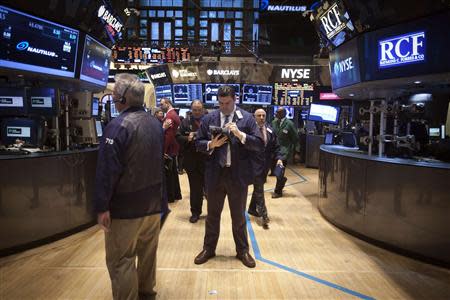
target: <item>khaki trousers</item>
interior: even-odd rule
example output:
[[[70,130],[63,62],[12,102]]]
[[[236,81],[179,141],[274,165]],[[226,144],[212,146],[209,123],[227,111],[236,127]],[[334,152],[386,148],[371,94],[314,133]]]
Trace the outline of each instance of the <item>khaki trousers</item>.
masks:
[[[144,296],[156,295],[154,288],[156,284],[156,262],[158,241],[160,229],[160,214],[153,215],[134,219],[112,219],[110,231],[105,234],[106,262],[112,285],[113,299],[118,300],[128,299],[131,300],[139,299],[139,295]],[[136,266],[136,257],[138,258],[137,267]]]

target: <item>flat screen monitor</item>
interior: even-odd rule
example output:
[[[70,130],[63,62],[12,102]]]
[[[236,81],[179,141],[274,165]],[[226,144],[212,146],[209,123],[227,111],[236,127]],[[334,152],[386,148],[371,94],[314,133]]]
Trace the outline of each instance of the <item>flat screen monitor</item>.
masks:
[[[0,116],[25,116],[27,113],[27,109],[25,93],[25,89],[4,88],[0,88]]]
[[[35,146],[39,146],[40,138],[39,130],[39,126],[37,121],[32,119],[17,118],[13,119],[4,119],[2,122],[2,143],[5,145],[10,145],[15,143],[16,139],[19,139],[25,142],[26,145]]]
[[[187,112],[188,112],[191,110],[187,108],[180,108],[178,112],[178,115],[181,117],[186,117]]]
[[[28,91],[28,101],[29,113],[34,115],[55,116],[57,115],[56,96],[55,89],[49,88],[33,88]]]
[[[270,105],[272,101],[273,89],[271,85],[261,85],[243,84],[243,93],[242,104],[255,105]]]
[[[285,106],[281,107],[284,108],[286,111],[286,118],[292,120],[294,117],[294,107]],[[273,111],[275,117],[276,113],[280,106],[273,106]]]
[[[100,43],[90,36],[86,35],[84,44],[81,67],[80,74],[80,79],[100,86],[106,86],[108,81],[109,69],[111,54],[111,49],[108,48]]]
[[[157,106],[159,106],[161,99],[166,98],[172,101],[173,101],[173,98],[172,89],[171,85],[162,85],[160,86],[156,86],[155,89],[155,94]]]
[[[429,136],[430,138],[439,139],[441,135],[440,130],[440,128],[438,127],[434,128],[429,128]]]
[[[311,104],[308,116],[308,120],[333,124],[338,124],[339,120],[340,111],[340,107],[336,107],[332,106],[315,104]]]
[[[226,85],[233,86],[235,90],[236,98],[235,104],[239,104],[240,94],[240,85],[238,84],[214,84],[210,83],[212,84],[206,84],[205,87],[205,103],[208,104],[218,105],[218,98],[217,93],[220,86]]]
[[[97,97],[93,97],[92,100],[92,117],[96,117],[99,116],[99,98]]]
[[[113,118],[118,117],[120,113],[116,108],[114,102],[111,101],[110,106],[110,110],[111,118]]]
[[[332,145],[333,143],[334,134],[331,132],[329,132],[325,134],[324,143],[326,145]]]
[[[173,87],[173,100],[174,104],[190,104],[194,100],[199,100],[201,101],[203,94],[202,89],[202,85],[200,84],[174,84]]]
[[[0,45],[0,67],[10,68],[65,77],[74,78],[79,35],[79,31],[2,6],[0,6]]]
[[[96,120],[95,122],[96,128],[97,137],[102,137],[103,135],[103,129],[102,124],[100,120]]]

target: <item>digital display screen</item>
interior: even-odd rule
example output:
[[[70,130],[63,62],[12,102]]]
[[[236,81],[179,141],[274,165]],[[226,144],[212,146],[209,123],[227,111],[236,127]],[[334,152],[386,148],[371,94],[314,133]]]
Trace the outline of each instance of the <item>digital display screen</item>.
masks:
[[[97,120],[95,121],[96,129],[97,137],[102,137],[103,133],[103,130],[101,121]]]
[[[74,78],[79,32],[73,29],[48,21],[14,10],[0,6],[0,42],[2,46],[0,48],[0,67],[4,67],[59,76]]]
[[[378,41],[378,62],[379,68],[386,68],[408,64],[425,62],[426,48],[426,39],[425,32],[421,31],[402,35],[381,40]]]
[[[203,95],[202,90],[202,85],[200,84],[174,84],[173,87],[173,94],[174,104],[190,104],[194,100],[201,100]]]
[[[57,115],[56,100],[55,90],[51,88],[33,88],[28,91],[29,107],[29,113],[39,115],[56,116]]]
[[[111,114],[111,118],[113,118],[118,117],[120,113],[119,112],[116,108],[114,102],[111,102],[110,107]]]
[[[26,115],[27,112],[25,98],[25,91],[22,89],[4,88],[0,88],[0,116],[15,116]]]
[[[302,106],[309,106],[313,102],[314,96],[314,85],[306,83],[275,83],[275,96],[273,100],[274,105]]]
[[[434,137],[439,138],[440,136],[440,128],[429,128],[429,135],[430,137]]]
[[[24,140],[26,144],[35,145],[38,143],[37,138],[37,125],[36,121],[29,119],[20,119],[4,119],[2,123],[2,140],[3,144],[7,145],[14,144],[17,139]]]
[[[332,106],[315,104],[311,104],[309,113],[308,118],[308,120],[333,124],[338,124],[339,120],[339,117],[340,109],[341,108]]]
[[[244,84],[243,87],[243,95],[242,104],[259,105],[270,105],[272,102],[273,89],[272,86],[268,85],[254,85]]]
[[[286,106],[281,107],[284,108],[286,112],[286,118],[289,119],[293,119],[294,117],[294,107]],[[275,117],[276,113],[280,106],[273,106],[273,111]]]
[[[83,52],[81,68],[80,75],[80,79],[89,82],[102,86],[106,86],[108,80],[110,60],[111,54],[111,50],[94,39],[88,35],[86,35]]]
[[[99,114],[99,98],[95,97],[93,97],[92,100],[92,117],[97,117]]]
[[[181,117],[186,117],[187,112],[191,111],[189,110],[191,109],[184,108],[180,108],[178,112],[178,115]]]
[[[235,104],[239,104],[240,94],[240,85],[238,84],[206,84],[205,87],[205,103],[207,104],[211,104],[218,105],[218,97],[217,95],[219,87],[225,85],[233,86],[235,90],[236,98]]]
[[[170,63],[182,61],[190,61],[191,56],[188,48],[157,48],[135,47],[114,47],[112,51],[112,57],[115,63]]]
[[[159,106],[161,99],[166,98],[172,101],[173,100],[172,89],[171,85],[164,85],[160,86],[156,86],[155,89],[155,93],[157,106]]]

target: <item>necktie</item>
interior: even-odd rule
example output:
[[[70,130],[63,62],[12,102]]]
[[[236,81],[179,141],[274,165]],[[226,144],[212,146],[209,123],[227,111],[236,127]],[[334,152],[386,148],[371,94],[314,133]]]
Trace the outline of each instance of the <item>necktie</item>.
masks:
[[[265,145],[267,145],[267,135],[264,124],[263,126],[260,127],[260,131],[263,138],[264,144]]]
[[[227,164],[227,159],[229,148],[229,143],[228,143],[224,145],[223,145],[218,149],[219,151],[219,163],[221,167],[225,167]],[[231,116],[227,115],[225,116],[225,120],[222,126],[223,129],[228,122],[229,124],[229,119],[230,117]]]

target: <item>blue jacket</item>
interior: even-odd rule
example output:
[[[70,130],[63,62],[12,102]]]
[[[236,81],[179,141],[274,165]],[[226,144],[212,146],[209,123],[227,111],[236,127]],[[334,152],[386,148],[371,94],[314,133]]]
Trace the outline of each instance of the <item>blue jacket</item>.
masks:
[[[236,107],[236,111],[241,111],[242,119],[235,113],[232,121],[236,123],[240,131],[246,133],[246,140],[245,145],[241,143],[238,138],[232,136],[231,141],[231,166],[232,178],[234,182],[241,187],[245,187],[253,183],[254,178],[257,174],[256,161],[255,162],[256,153],[263,151],[264,146],[262,138],[253,116],[249,113]],[[200,127],[197,132],[196,146],[198,151],[208,154],[205,164],[205,186],[207,190],[212,187],[216,186],[218,182],[220,172],[220,168],[218,151],[213,151],[210,155],[207,149],[207,144],[212,138],[209,129],[210,125],[221,126],[220,113],[218,109],[204,116]]]
[[[161,212],[163,164],[163,132],[160,122],[141,108],[132,108],[126,110],[107,124],[100,142],[96,176],[96,190],[94,200],[94,209],[96,213],[110,211],[112,218],[137,218]]]

